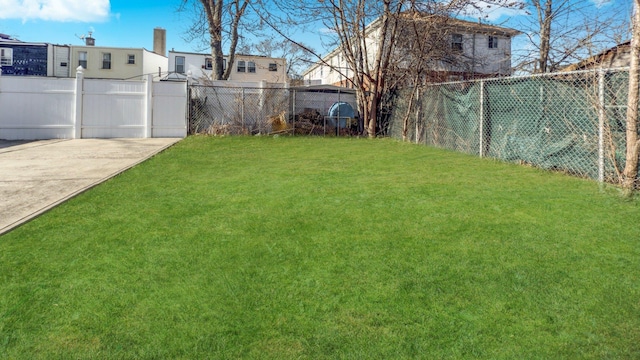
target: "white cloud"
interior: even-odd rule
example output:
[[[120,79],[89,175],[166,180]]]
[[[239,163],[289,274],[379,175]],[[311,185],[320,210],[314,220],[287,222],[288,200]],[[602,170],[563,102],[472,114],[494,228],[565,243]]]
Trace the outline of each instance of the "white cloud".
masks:
[[[494,5],[483,1],[476,1],[474,6],[470,5],[466,7],[461,15],[472,18],[480,18],[491,21],[495,21],[505,17],[511,17],[527,15],[526,11],[524,9],[503,7]]]
[[[65,22],[70,21],[87,22],[104,21],[108,20],[110,12],[110,0],[0,0],[0,19],[20,19],[24,22],[31,20],[41,20]]]
[[[591,0],[592,3],[598,8],[600,8],[607,5],[611,4],[613,2],[610,0]]]

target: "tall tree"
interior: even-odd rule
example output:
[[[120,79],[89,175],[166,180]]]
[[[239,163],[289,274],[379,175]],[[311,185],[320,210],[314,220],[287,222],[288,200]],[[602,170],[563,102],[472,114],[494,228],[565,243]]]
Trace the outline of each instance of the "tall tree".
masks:
[[[187,38],[191,40],[207,36],[209,40],[213,62],[212,76],[214,80],[224,80],[228,79],[232,69],[231,65],[224,69],[224,58],[223,45],[226,39],[228,43],[227,54],[229,64],[233,64],[235,60],[236,49],[239,41],[239,30],[242,24],[243,17],[245,17],[250,0],[182,0],[181,6],[181,10],[192,9],[196,15],[194,21],[191,26],[187,31]]]
[[[640,74],[640,0],[634,0],[635,9],[632,22],[631,60],[629,72],[629,83],[628,98],[626,118],[626,158],[625,167],[623,173],[623,187],[628,194],[631,194],[637,185],[638,175],[638,164],[640,153],[640,141],[638,138],[638,117]]]
[[[530,15],[519,25],[528,37],[528,45],[523,47],[516,52],[517,68],[522,71],[537,73],[555,72],[565,66],[595,54],[625,39],[628,32],[628,21],[624,11],[612,11],[604,5],[599,9],[593,1],[575,0],[525,0],[525,6]]]

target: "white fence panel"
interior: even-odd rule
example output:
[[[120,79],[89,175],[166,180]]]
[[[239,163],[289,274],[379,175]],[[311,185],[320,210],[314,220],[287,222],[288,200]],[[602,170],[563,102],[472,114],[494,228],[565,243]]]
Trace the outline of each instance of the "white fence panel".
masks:
[[[146,110],[146,81],[118,81],[98,79],[84,79],[84,89],[82,123],[82,138],[145,138]]]
[[[74,138],[74,116],[75,106],[74,101],[75,97],[74,90],[75,79],[64,79],[33,77],[0,77],[0,129],[0,139],[14,140],[27,139]]]
[[[153,120],[152,137],[185,137],[187,134],[187,110],[186,106],[187,102],[187,83],[161,82],[153,84]]]

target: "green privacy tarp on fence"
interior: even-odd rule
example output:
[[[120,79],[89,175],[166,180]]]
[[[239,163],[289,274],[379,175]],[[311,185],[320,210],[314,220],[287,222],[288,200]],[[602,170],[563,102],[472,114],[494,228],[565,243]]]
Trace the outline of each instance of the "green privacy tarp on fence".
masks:
[[[596,107],[588,101],[588,92],[593,89],[583,81],[568,77],[558,78],[539,77],[514,80],[505,87],[502,82],[489,82],[485,85],[487,113],[485,122],[489,124],[487,138],[491,140],[488,155],[509,161],[518,161],[533,164],[548,169],[557,169],[588,176],[597,176],[597,163],[598,159],[597,142],[598,116]]]
[[[440,84],[427,86],[419,91],[419,101],[413,101],[410,108],[406,92],[400,92],[390,122],[390,136],[401,138],[402,128],[407,128],[407,140],[467,153],[497,158],[507,161],[530,164],[542,168],[564,171],[575,175],[597,179],[601,176],[608,181],[617,181],[619,170],[624,167],[626,98],[628,82],[627,71],[616,70],[547,74],[540,76],[504,78],[467,82]],[[407,113],[408,108],[413,115],[407,118],[399,115]]]
[[[424,122],[423,126],[418,126],[424,130],[421,139],[426,144],[450,149],[471,154],[479,154],[479,83],[458,83],[441,86],[437,91],[430,89],[426,91],[422,99],[422,113],[432,115],[431,119]]]

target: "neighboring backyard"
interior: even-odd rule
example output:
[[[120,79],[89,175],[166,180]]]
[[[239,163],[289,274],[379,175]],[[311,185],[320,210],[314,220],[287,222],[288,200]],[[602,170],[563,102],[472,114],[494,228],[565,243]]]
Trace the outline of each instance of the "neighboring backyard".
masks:
[[[384,139],[233,137],[191,137],[146,162],[0,237],[0,358],[20,359],[115,358],[163,359],[242,358],[271,359],[379,359],[402,358],[569,359],[640,358],[640,201],[622,199],[613,188],[555,173]]]

